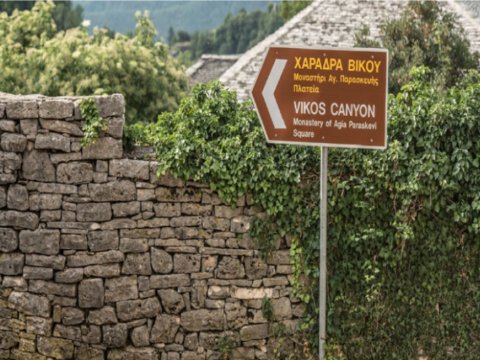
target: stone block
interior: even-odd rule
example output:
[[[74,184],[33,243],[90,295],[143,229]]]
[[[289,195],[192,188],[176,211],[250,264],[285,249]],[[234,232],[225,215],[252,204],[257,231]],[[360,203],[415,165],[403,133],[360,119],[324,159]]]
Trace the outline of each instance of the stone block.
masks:
[[[251,218],[247,216],[240,216],[233,218],[231,221],[231,231],[235,233],[247,233],[250,229],[250,220]]]
[[[21,153],[26,150],[27,140],[24,135],[12,133],[3,133],[0,138],[0,146],[3,151],[10,152],[16,152]]]
[[[88,233],[88,247],[90,251],[96,252],[100,251],[117,250],[119,245],[119,241],[118,232],[115,230],[109,230],[105,231],[96,231]]]
[[[155,198],[155,194],[154,189],[137,189],[137,200],[140,201],[145,201],[154,200]]]
[[[154,219],[144,220],[138,220],[137,223],[137,227],[140,228],[157,228],[169,226],[169,220],[165,218],[152,218]],[[144,216],[147,213],[143,213]],[[152,215],[153,217],[153,212]]]
[[[225,255],[220,261],[215,272],[218,279],[242,279],[245,275],[245,271],[243,265],[238,258],[230,257]]]
[[[145,347],[150,345],[149,336],[149,332],[147,326],[141,326],[133,329],[131,333],[131,340],[132,344],[136,347]]]
[[[71,307],[63,307],[61,313],[62,321],[63,325],[78,325],[84,322],[85,318],[85,315],[83,311],[77,308]]]
[[[0,214],[0,226],[7,226],[17,228],[29,229],[33,229],[37,228],[39,221],[38,216],[34,213],[27,212],[9,211],[2,211]]]
[[[151,331],[150,339],[151,343],[172,343],[174,340],[179,327],[179,318],[169,315],[160,315],[156,317],[155,323]]]
[[[40,119],[40,123],[42,128],[50,130],[55,132],[68,134],[74,136],[79,137],[83,136],[83,132],[79,126],[73,122],[67,121],[52,120],[48,120]]]
[[[286,297],[281,297],[283,298],[276,299],[272,299],[272,306],[274,318],[278,321],[283,320],[287,320],[292,318],[292,308],[290,300]]]
[[[126,217],[135,215],[139,213],[140,213],[140,202],[138,201],[133,201],[129,202],[123,203],[118,203],[112,204],[112,208],[114,217]]]
[[[223,309],[217,310],[213,310],[199,309],[201,310],[186,311],[181,314],[181,324],[183,328],[187,331],[195,332],[196,331],[207,331],[224,330],[225,326],[225,315]]]
[[[247,341],[264,339],[268,337],[269,333],[268,328],[269,325],[265,323],[266,324],[258,324],[245,326],[240,329],[240,339],[243,341]]]
[[[79,152],[72,152],[68,153],[54,153],[50,155],[52,163],[56,164],[64,162],[77,161],[82,159],[82,154]],[[72,149],[74,144],[76,143],[72,143]],[[72,151],[74,151],[73,148]]]
[[[118,264],[109,264],[107,265],[98,265],[88,266],[84,268],[84,272],[85,276],[92,277],[98,277],[107,278],[116,277],[120,275],[120,265]]]
[[[105,290],[102,279],[87,279],[80,282],[78,290],[78,300],[80,308],[102,308],[104,304],[105,296]]]
[[[20,100],[18,101],[13,101],[7,102],[6,107],[6,117],[9,119],[37,119],[39,114],[38,106],[37,101]]]
[[[174,273],[190,273],[199,272],[201,267],[201,254],[178,254],[178,253],[174,255]]]
[[[116,307],[117,311],[118,319],[122,321],[131,321],[137,319],[147,318],[151,318],[157,316],[161,311],[160,302],[156,297],[146,298],[148,299],[139,300],[121,301],[117,302]]]
[[[57,295],[63,297],[76,297],[76,284],[61,284],[50,281],[38,280],[29,280],[29,291],[35,293],[49,295]]]
[[[61,210],[42,210],[40,214],[40,222],[45,222],[60,221],[62,217],[62,213]]]
[[[16,131],[16,126],[17,122],[16,121],[8,120],[0,120],[0,127],[0,131],[5,132],[15,133]],[[0,104],[0,119],[3,117],[2,114],[2,105],[4,104]]]
[[[100,344],[102,335],[101,332],[101,327],[96,325],[91,325],[89,326],[83,326],[81,327],[82,331],[82,342],[90,344]]]
[[[130,253],[132,254],[127,254],[122,268],[122,274],[132,275],[151,275],[152,271],[150,259],[150,253]]]
[[[190,286],[190,279],[188,275],[184,274],[172,274],[170,275],[152,275],[150,279],[150,287],[153,289],[157,289],[174,288]]]
[[[19,291],[27,291],[28,287],[27,286],[27,281],[21,276],[4,276],[3,279],[2,286],[5,288],[12,288]]]
[[[35,267],[25,266],[23,269],[23,276],[25,279],[32,280],[30,279],[39,280],[49,280],[53,279],[53,269],[44,267]]]
[[[125,121],[123,117],[112,117],[107,119],[107,127],[106,134],[111,136],[114,138],[121,139],[123,135],[123,129]]]
[[[125,100],[122,94],[114,94],[113,95],[103,96],[96,96],[95,98],[99,113],[100,116],[105,118],[108,117],[122,116],[125,112]]]
[[[56,337],[71,340],[77,342],[81,341],[81,329],[80,327],[70,326],[66,326],[58,324],[54,326],[53,336]]]
[[[126,324],[117,324],[115,325],[106,325],[102,326],[103,334],[103,344],[110,348],[120,348],[126,345],[128,333],[128,329]]]
[[[74,355],[75,360],[103,360],[105,359],[104,352],[103,350],[84,345],[81,345],[75,348],[75,357]]]
[[[158,290],[158,295],[161,301],[164,311],[169,314],[178,314],[185,308],[185,304],[184,299],[182,295],[176,291],[172,289],[165,289],[163,290]]]
[[[214,299],[225,299],[229,297],[230,293],[230,288],[227,286],[223,286],[225,287],[220,286],[212,285],[214,286],[209,286],[208,291],[207,293],[209,298]]]
[[[19,210],[23,211],[28,210],[29,206],[29,197],[27,188],[25,186],[18,184],[13,184],[8,187],[7,198],[7,207],[10,209]]]
[[[37,346],[38,352],[48,357],[56,359],[72,359],[74,352],[74,347],[73,342],[68,340],[57,338],[44,337],[40,336],[37,341]]]
[[[55,273],[55,281],[59,283],[75,283],[80,282],[83,278],[84,274],[84,270],[81,268],[73,268],[71,269],[66,269],[63,271],[59,271]]]
[[[38,120],[36,119],[23,119],[21,120],[20,121],[20,129],[22,134],[26,135],[30,138],[34,138],[37,134],[38,130]]]
[[[102,137],[97,139],[94,143],[87,146],[83,148],[82,153],[82,159],[98,159],[100,160],[105,159],[117,159],[122,158],[123,154],[123,147],[121,139],[115,139],[111,137]]]
[[[84,162],[71,162],[67,163],[62,163],[58,165],[57,170],[57,182],[61,183],[72,184],[81,184],[88,183],[92,182],[93,178],[93,168],[92,164]]]
[[[122,238],[120,239],[120,243],[119,250],[125,253],[134,252],[143,252],[141,253],[148,251],[149,247],[147,239],[136,239]]]
[[[105,280],[105,301],[109,303],[110,302],[115,302],[127,300],[131,300],[138,299],[137,276],[124,276],[124,277],[114,278]]]
[[[173,227],[193,227],[200,226],[202,223],[202,218],[199,216],[185,216],[181,217],[172,218],[169,224]]]
[[[0,209],[5,207],[7,203],[7,196],[6,189],[4,187],[0,187]]]
[[[34,150],[24,153],[24,159],[22,169],[22,174],[24,179],[44,182],[55,182],[55,169],[49,157],[48,153]]]
[[[81,203],[77,204],[77,221],[84,222],[99,222],[111,220],[112,216],[111,205],[107,201],[102,203]]]
[[[110,176],[131,178],[141,180],[149,180],[149,162],[141,160],[121,159],[114,159],[110,160],[109,173]]]
[[[64,152],[70,152],[70,138],[56,133],[51,133],[47,134],[38,134],[35,141],[35,149],[44,150],[58,150]]]
[[[272,265],[290,265],[291,263],[290,258],[290,254],[289,250],[278,250],[269,255],[267,259],[267,264]]]
[[[25,260],[25,264],[30,266],[34,266],[51,268],[55,270],[63,270],[65,267],[66,258],[62,255],[52,256],[41,255],[31,254],[27,254]]]
[[[44,336],[51,336],[52,332],[52,319],[50,318],[47,319],[45,318],[33,316],[26,316],[26,329],[27,333]]]
[[[11,152],[0,152],[0,169],[1,171],[3,167],[3,172],[12,172],[21,168],[22,162],[22,156],[18,154]]]
[[[11,252],[16,250],[18,246],[18,236],[16,231],[12,229],[8,228],[0,228],[0,252]]]
[[[122,201],[134,201],[136,197],[136,188],[134,183],[125,179],[120,181],[116,181],[103,184],[89,184],[90,197],[96,201],[100,202],[105,201],[119,202]]]
[[[236,299],[245,300],[262,299],[265,297],[271,298],[273,294],[273,289],[271,288],[251,288],[237,287],[233,287],[231,296]]]
[[[233,208],[229,206],[215,206],[214,211],[215,217],[222,218],[226,218],[231,219],[238,216],[242,215],[243,211],[243,208]]]
[[[70,185],[51,183],[38,183],[38,186],[37,191],[41,193],[65,194],[69,195],[72,194],[77,194],[77,187],[74,185]]]
[[[33,231],[25,230],[20,232],[19,241],[19,246],[20,250],[24,253],[34,253],[46,255],[55,255],[59,253],[60,249],[60,231],[56,230],[39,230]]]
[[[169,218],[170,217],[177,217],[181,215],[181,205],[178,203],[159,203],[154,205],[154,210],[157,217]]]
[[[227,323],[229,329],[236,329],[240,328],[248,323],[249,319],[247,316],[247,308],[241,305],[239,301],[234,303],[227,303],[225,306],[225,311]]]
[[[95,265],[108,264],[122,262],[124,259],[124,254],[117,250],[111,250],[109,251],[101,252],[93,254],[89,254],[85,252],[77,252],[76,254],[68,256],[68,260],[67,263],[69,267],[82,267],[90,265]]]
[[[114,308],[110,306],[106,306],[98,310],[90,310],[87,321],[89,324],[100,325],[98,326],[105,325],[112,325],[118,323],[117,317]]]
[[[163,274],[170,273],[173,269],[173,263],[172,256],[163,250],[158,248],[152,247],[151,250],[151,261],[154,272]]]
[[[246,274],[248,279],[261,279],[267,276],[268,266],[263,259],[262,259],[258,257],[245,257],[245,266]]]
[[[29,201],[30,211],[49,210],[56,210],[61,208],[62,202],[62,195],[58,194],[41,194],[35,193],[29,196]]]
[[[282,286],[286,286],[289,285],[289,282],[287,277],[285,276],[276,276],[278,277],[267,278],[263,278],[263,285],[266,287]]]
[[[17,253],[0,253],[0,275],[21,275],[23,271],[24,261],[24,255]]]
[[[33,294],[26,292],[19,292],[13,291],[9,296],[8,301],[9,305],[19,312],[28,315],[39,316],[47,319],[50,315],[50,303],[47,297]]]
[[[44,101],[39,104],[39,117],[45,119],[62,119],[69,118],[73,117],[74,109],[74,104],[72,101],[59,99],[49,100]]]
[[[157,201],[162,202],[185,202],[200,203],[202,194],[200,190],[189,188],[177,188],[159,187],[155,189],[155,193]]]
[[[62,234],[61,236],[60,247],[61,249],[70,250],[87,250],[87,239],[85,235],[81,234]]]
[[[159,238],[160,236],[161,230],[159,229],[141,228],[143,229],[135,229],[121,230],[121,237],[134,239],[139,238],[152,239]]]
[[[182,203],[181,206],[181,210],[182,214],[187,215],[207,216],[212,214],[212,206],[210,205],[204,205],[193,203]]]
[[[229,219],[214,217],[215,216],[211,216],[207,217],[204,217],[202,223],[203,228],[208,229],[222,231],[229,231],[230,229],[230,221]]]

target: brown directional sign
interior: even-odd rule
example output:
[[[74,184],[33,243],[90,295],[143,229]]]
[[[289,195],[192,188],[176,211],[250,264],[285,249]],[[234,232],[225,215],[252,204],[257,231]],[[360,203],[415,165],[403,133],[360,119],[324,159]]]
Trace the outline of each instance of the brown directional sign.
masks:
[[[324,49],[277,47],[270,47],[252,90],[252,96],[268,142],[343,147],[384,149],[387,142],[386,138],[388,54],[386,49]]]

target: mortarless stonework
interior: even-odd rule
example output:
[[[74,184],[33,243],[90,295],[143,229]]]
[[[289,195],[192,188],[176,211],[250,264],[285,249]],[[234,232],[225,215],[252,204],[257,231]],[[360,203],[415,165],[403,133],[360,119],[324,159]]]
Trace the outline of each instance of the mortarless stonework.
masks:
[[[262,260],[247,233],[251,216],[257,212],[245,198],[239,199],[237,208],[226,207],[207,187],[166,176],[157,179],[155,162],[126,158],[122,151],[122,133],[125,101],[121,95],[97,97],[98,108],[111,127],[95,144],[86,149],[80,147],[82,121],[78,107],[80,98],[50,98],[39,96],[13,96],[0,93],[0,359],[177,360],[202,360],[223,358],[216,350],[215,339],[222,336],[235,338],[237,346],[230,359],[269,359],[270,328],[261,313],[262,297],[271,297],[277,319],[289,327],[294,326],[302,311],[302,305],[292,295],[289,278],[292,272],[287,248],[280,249],[266,261]]]

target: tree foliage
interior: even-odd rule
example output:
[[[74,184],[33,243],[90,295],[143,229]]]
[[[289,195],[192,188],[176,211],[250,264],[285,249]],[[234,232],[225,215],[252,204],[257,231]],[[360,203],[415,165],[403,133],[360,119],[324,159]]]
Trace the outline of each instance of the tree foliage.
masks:
[[[478,68],[479,57],[477,53],[471,53],[469,49],[469,43],[455,15],[442,9],[441,5],[434,1],[410,1],[401,15],[400,18],[388,21],[381,26],[380,41],[371,40],[368,28],[362,29],[356,36],[356,46],[367,47],[383,47],[389,49],[390,62],[389,75],[389,90],[396,93],[400,90],[402,85],[408,82],[410,69],[414,66],[426,66],[432,70],[432,81],[440,87],[448,87],[456,83],[467,69]]]
[[[127,107],[127,121],[151,121],[162,111],[175,109],[187,87],[187,82],[180,67],[170,55],[167,46],[155,41],[155,29],[148,17],[138,14],[136,34],[131,38],[118,34],[112,39],[106,30],[98,29],[90,36],[85,28],[80,27],[58,32],[52,17],[55,6],[50,2],[39,2],[29,11],[16,11],[9,16],[5,13],[0,13],[0,69],[0,90],[12,93],[39,93],[52,96],[59,95],[91,95],[121,93],[125,96]]]
[[[230,13],[225,18],[222,24],[217,29],[206,31],[199,31],[189,34],[184,31],[178,31],[173,35],[169,35],[169,39],[172,39],[172,43],[178,43],[182,46],[185,42],[189,42],[188,47],[182,51],[188,50],[193,60],[206,53],[223,54],[235,54],[242,53],[253,46],[283,25],[284,21],[279,12],[278,6],[270,5],[266,12],[258,10],[249,12],[243,9],[234,15]]]
[[[280,4],[280,13],[284,20],[288,20],[291,18],[299,12],[311,4],[313,2],[310,0],[282,0]]]
[[[62,0],[60,1],[55,1],[55,8],[53,11],[53,18],[58,30],[64,30],[79,26],[82,21],[83,8],[79,5],[73,7],[71,0]],[[25,10],[31,10],[35,4],[35,1],[0,1],[0,12],[7,12],[8,16],[12,14],[14,10],[24,11]]]

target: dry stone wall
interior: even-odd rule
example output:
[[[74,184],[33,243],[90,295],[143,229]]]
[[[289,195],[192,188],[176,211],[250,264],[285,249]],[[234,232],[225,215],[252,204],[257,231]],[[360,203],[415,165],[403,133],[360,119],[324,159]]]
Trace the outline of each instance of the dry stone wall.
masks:
[[[272,327],[262,315],[262,298],[270,298],[276,320],[292,328],[302,311],[301,305],[292,297],[289,279],[292,271],[287,250],[279,250],[264,262],[260,257],[248,235],[251,217],[259,211],[250,206],[249,198],[241,198],[235,208],[224,205],[214,193],[200,184],[189,183],[167,176],[156,178],[156,162],[125,158],[121,149],[125,109],[123,96],[119,95],[95,97],[100,113],[108,122],[108,129],[95,144],[81,149],[82,125],[78,98],[18,97],[0,93],[0,359],[177,360],[224,359],[216,346],[217,338],[226,337],[236,345],[228,359],[267,359]]]

